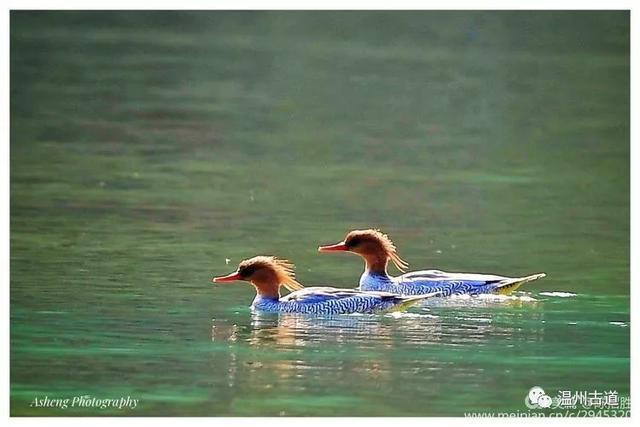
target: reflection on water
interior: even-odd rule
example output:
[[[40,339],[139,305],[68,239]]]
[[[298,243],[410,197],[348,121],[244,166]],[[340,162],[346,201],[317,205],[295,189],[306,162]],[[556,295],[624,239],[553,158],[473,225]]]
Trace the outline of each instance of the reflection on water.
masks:
[[[213,341],[245,342],[257,346],[275,345],[281,347],[295,347],[326,343],[340,344],[369,343],[376,345],[395,345],[396,340],[405,343],[430,344],[437,343],[451,344],[475,342],[480,344],[489,337],[497,335],[513,335],[517,332],[514,328],[502,327],[494,322],[492,314],[474,311],[470,313],[471,309],[481,307],[485,308],[499,305],[505,307],[522,307],[524,303],[534,306],[539,302],[528,296],[488,296],[450,299],[441,299],[429,303],[430,310],[425,303],[420,313],[412,312],[399,312],[375,315],[357,314],[320,317],[291,313],[267,313],[252,311],[249,331],[241,331],[236,324],[229,325],[227,320],[214,320],[211,328]],[[516,311],[507,313],[515,325],[524,313]],[[542,312],[527,312],[528,319],[538,321],[542,320]],[[447,308],[447,312],[437,316],[432,311],[434,307]],[[540,331],[529,329],[527,336],[534,336]]]
[[[266,390],[283,398],[269,404],[242,397],[237,399],[260,407],[267,414],[282,415],[277,402],[300,403],[307,407],[298,411],[287,407],[286,415],[305,415],[320,409],[323,413],[341,415],[420,414],[432,407],[447,407],[443,414],[460,414],[460,406],[480,408],[503,396],[505,407],[522,410],[518,392],[539,383],[559,385],[567,381],[566,366],[582,363],[570,355],[581,354],[585,357],[595,357],[604,350],[594,339],[600,335],[625,340],[622,328],[609,321],[615,314],[603,319],[592,308],[601,303],[598,298],[576,296],[579,306],[575,306],[566,298],[520,292],[513,296],[485,296],[431,301],[408,312],[382,315],[347,315],[316,317],[300,314],[278,314],[254,312],[233,320],[224,317],[213,319],[211,326],[211,339],[216,345],[216,369],[211,374],[225,373],[230,394],[241,395],[248,390]],[[590,372],[588,379],[598,384],[607,384],[612,377],[621,378],[615,359],[610,359],[607,373]],[[341,389],[340,400],[320,403],[315,400],[323,390]],[[409,392],[416,399],[429,403],[427,409],[401,396]],[[558,345],[564,345],[564,356],[547,354]],[[505,397],[508,392],[495,384],[509,383],[515,392]],[[575,335],[574,343],[566,342],[566,333]],[[219,345],[226,347],[224,353],[219,353]]]
[[[279,314],[252,312],[250,321],[245,328],[224,319],[213,319],[211,341],[228,345],[225,362],[227,378],[229,387],[247,383],[258,389],[287,389],[291,387],[302,392],[322,384],[347,378],[354,384],[376,384],[376,388],[392,389],[400,377],[419,375],[422,382],[444,382],[450,375],[462,375],[473,381],[482,369],[465,367],[464,362],[455,357],[456,348],[479,350],[498,341],[506,342],[506,348],[544,341],[544,312],[535,309],[536,301],[529,297],[499,297],[499,299],[460,299],[456,304],[442,303],[437,309],[424,307],[417,311],[379,315],[342,315],[323,317],[287,313]],[[529,304],[533,310],[510,310],[523,304]],[[452,357],[443,358],[442,354],[449,347]],[[497,306],[502,306],[503,310],[492,312]],[[327,352],[331,352],[332,357],[322,357]],[[525,322],[534,325],[523,328]],[[247,361],[247,346],[251,348]],[[484,311],[478,311],[478,307],[485,307]]]

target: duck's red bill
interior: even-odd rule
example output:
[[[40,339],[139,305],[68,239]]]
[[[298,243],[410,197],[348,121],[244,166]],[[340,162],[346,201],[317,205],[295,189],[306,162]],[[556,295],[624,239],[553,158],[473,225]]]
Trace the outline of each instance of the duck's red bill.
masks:
[[[235,272],[228,275],[213,278],[213,282],[231,282],[239,280],[241,280],[241,275],[237,272]]]
[[[345,251],[348,251],[348,247],[346,246],[344,242],[342,242],[332,245],[323,246],[319,246],[318,251],[321,252]]]

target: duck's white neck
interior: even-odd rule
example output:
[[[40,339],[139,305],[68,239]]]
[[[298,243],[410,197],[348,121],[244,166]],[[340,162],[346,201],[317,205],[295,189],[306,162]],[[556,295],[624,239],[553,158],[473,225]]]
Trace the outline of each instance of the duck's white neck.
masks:
[[[369,272],[376,275],[384,275],[388,276],[387,269],[389,258],[385,253],[384,255],[368,255],[364,257],[365,261],[365,272]]]

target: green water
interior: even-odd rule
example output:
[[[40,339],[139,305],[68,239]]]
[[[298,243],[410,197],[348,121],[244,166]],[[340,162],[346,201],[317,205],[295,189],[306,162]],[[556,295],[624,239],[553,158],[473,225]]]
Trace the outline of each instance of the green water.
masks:
[[[11,414],[16,415],[461,415],[471,411],[526,411],[524,396],[536,384],[552,396],[559,390],[614,390],[629,395],[629,14],[625,12],[187,13],[11,13]],[[519,275],[544,271],[549,277],[528,285],[512,299],[463,299],[432,303],[401,316],[350,316],[324,319],[251,315],[248,307],[255,293],[248,284],[211,285],[212,276],[231,272],[239,260],[258,254],[275,254],[295,261],[301,283],[354,287],[363,267],[355,256],[317,254],[316,245],[336,242],[351,228],[376,226],[389,233],[412,267]],[[32,399],[82,396],[140,399],[136,409],[36,408]]]

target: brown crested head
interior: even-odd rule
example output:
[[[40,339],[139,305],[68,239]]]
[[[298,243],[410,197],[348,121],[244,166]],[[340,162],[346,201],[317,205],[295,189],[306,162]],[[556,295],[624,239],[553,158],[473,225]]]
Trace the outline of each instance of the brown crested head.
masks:
[[[249,281],[257,288],[259,292],[268,293],[278,292],[280,286],[283,286],[290,291],[295,291],[304,288],[301,284],[295,280],[294,265],[287,260],[271,256],[258,256],[241,261],[236,271],[226,276],[213,278],[213,282],[228,282],[238,280]]]
[[[382,262],[386,265],[386,261],[391,260],[396,267],[401,271],[405,271],[409,264],[398,255],[396,247],[387,235],[376,229],[366,229],[364,230],[355,230],[351,231],[347,234],[342,242],[332,245],[319,247],[320,252],[339,251],[349,251],[361,255],[371,265]]]

